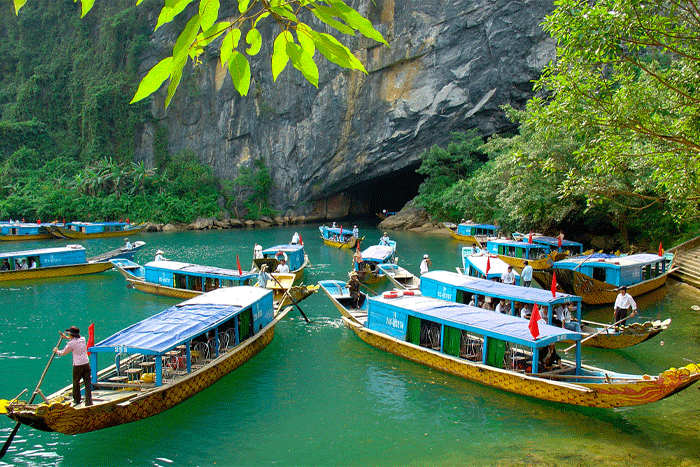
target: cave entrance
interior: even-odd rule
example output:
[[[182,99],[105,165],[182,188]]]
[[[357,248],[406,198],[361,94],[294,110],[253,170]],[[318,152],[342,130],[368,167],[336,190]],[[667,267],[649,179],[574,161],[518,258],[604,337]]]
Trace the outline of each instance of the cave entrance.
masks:
[[[391,173],[350,187],[344,191],[352,200],[348,214],[352,216],[372,216],[385,210],[389,212],[397,212],[409,201],[413,199],[418,193],[418,188],[426,177],[415,172],[420,166],[420,162]]]

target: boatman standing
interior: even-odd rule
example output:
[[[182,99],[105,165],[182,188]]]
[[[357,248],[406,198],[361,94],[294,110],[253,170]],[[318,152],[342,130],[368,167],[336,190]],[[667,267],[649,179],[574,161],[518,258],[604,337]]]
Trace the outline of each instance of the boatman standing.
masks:
[[[125,245],[123,249],[124,250],[128,250],[132,249],[132,245],[128,238],[125,238]]]
[[[423,259],[419,266],[420,272],[421,275],[427,273],[429,270],[429,266],[433,265],[432,264],[428,254],[424,254]]]
[[[380,239],[379,243],[380,245],[389,246],[389,243],[390,239],[386,232],[385,231],[383,235]]]
[[[632,307],[632,314],[635,314],[637,310],[637,306],[635,301],[631,295],[627,294],[627,286],[623,286],[619,288],[619,293],[617,296],[614,307],[614,322],[622,321],[618,324],[625,325],[626,323],[626,319],[628,316],[628,310]]]
[[[259,271],[257,283],[256,285],[260,287],[265,288],[267,287],[267,283],[270,279],[271,281],[271,276],[267,271],[268,267],[267,264],[262,264]]]
[[[296,245],[300,243],[300,237],[297,231],[293,235],[291,242],[292,245]]]
[[[525,287],[531,287],[531,283],[533,274],[533,270],[532,266],[530,266],[528,261],[526,259],[524,262],[524,267],[521,273],[521,277],[522,285]]]
[[[254,249],[254,259],[258,259],[263,258],[263,252],[262,246],[256,243],[255,242]]]
[[[73,352],[73,398],[75,405],[81,404],[80,380],[83,380],[85,387],[85,405],[89,406],[93,405],[91,391],[91,370],[87,353],[87,347],[85,338],[80,336],[80,329],[74,326],[66,329],[67,335],[62,333],[65,338],[70,339],[62,351],[57,348],[54,348],[55,355],[62,356],[69,352]]]
[[[166,259],[163,255],[164,252],[161,250],[157,250],[154,260],[155,261],[167,261],[167,257]]]
[[[358,225],[354,225],[352,232],[354,237],[357,239],[359,238],[359,230],[357,226]]]

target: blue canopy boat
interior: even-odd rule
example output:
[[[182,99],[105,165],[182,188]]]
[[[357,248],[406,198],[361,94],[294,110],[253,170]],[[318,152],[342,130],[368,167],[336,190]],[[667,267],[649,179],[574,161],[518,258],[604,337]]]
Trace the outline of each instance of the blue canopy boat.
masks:
[[[680,369],[671,368],[657,376],[622,374],[581,364],[581,334],[540,323],[536,339],[530,332],[527,321],[508,315],[498,314],[467,305],[421,296],[406,296],[399,292],[385,292],[384,296],[368,298],[367,318],[342,315],[343,323],[369,345],[423,365],[491,387],[538,399],[582,406],[605,408],[639,405],[661,400],[697,382],[700,378],[700,367],[692,363]],[[563,341],[576,341],[575,361],[557,360],[550,345]]]
[[[384,272],[378,266],[381,264],[395,264],[396,260],[395,256],[396,242],[389,239],[389,245],[373,245],[369,247],[361,252],[362,260],[361,264],[355,264],[355,269],[358,273],[359,280],[363,283],[368,284],[375,284],[386,278]]]
[[[280,259],[284,258],[289,266],[290,273],[294,275],[294,281],[300,280],[304,274],[304,269],[309,263],[308,257],[305,252],[303,244],[281,244],[262,250],[263,258],[253,258],[252,270],[258,272],[263,263],[268,265],[268,272],[274,272],[278,265]]]
[[[112,264],[108,261],[87,261],[85,248],[80,245],[66,245],[68,246],[9,252],[0,254],[0,281],[8,281],[90,274],[102,272],[112,268]]]
[[[557,261],[569,257],[577,256],[583,254],[583,246],[581,243],[555,237],[540,235],[533,235],[532,239],[533,243],[547,246],[551,251],[555,251],[556,255],[552,260]]]
[[[497,237],[498,231],[498,226],[487,224],[479,224],[471,222],[464,222],[457,225],[456,229],[445,226],[449,230],[453,239],[481,246],[490,238]]]
[[[82,239],[97,238],[120,237],[141,232],[145,226],[131,224],[127,222],[72,222],[62,225],[53,225],[48,229],[52,234],[60,238]]]
[[[345,229],[341,227],[338,228],[334,227],[328,227],[324,225],[319,227],[321,238],[325,244],[336,248],[351,249],[356,248],[363,239],[364,241],[364,236],[360,238],[356,238],[353,234],[351,229]]]
[[[14,222],[2,222],[0,225],[0,241],[23,241],[47,239],[54,237],[48,229],[49,226],[57,225],[52,223],[46,224]]]
[[[556,254],[552,252],[550,247],[542,244],[530,243],[522,241],[503,239],[493,239],[487,241],[487,248],[488,252],[496,255],[505,262],[521,270],[524,266],[524,261],[527,260],[532,268],[536,270],[549,268],[553,263],[553,256]]]
[[[462,253],[463,273],[468,276],[481,278],[485,278],[491,280],[500,281],[503,274],[507,272],[508,265],[496,255],[490,253],[477,247],[462,247]],[[517,271],[513,270],[515,277],[516,284],[519,285],[521,280],[520,275]]]
[[[131,244],[130,248],[125,246],[111,250],[102,254],[89,258],[88,257],[88,261],[107,261],[111,259],[124,259],[133,260],[135,253],[145,246],[145,242],[141,241],[136,241]]]
[[[44,398],[42,402],[35,404],[14,400],[5,406],[7,417],[40,430],[72,434],[84,433],[135,421],[156,415],[188,399],[214,383],[251,359],[265,348],[273,339],[275,326],[292,307],[286,308],[274,317],[271,290],[251,287],[222,288],[181,303],[118,332],[89,348],[92,373],[92,391],[93,405],[87,407],[84,401],[77,405],[72,404],[72,384]],[[103,361],[112,364],[101,370],[98,365]]]
[[[539,307],[541,316],[551,325],[563,327],[562,318],[563,308],[569,306],[572,316],[580,325],[580,329],[583,336],[582,344],[591,347],[614,349],[629,347],[650,339],[666,329],[671,320],[640,323],[631,323],[616,329],[607,324],[582,320],[582,297],[558,292],[553,296],[550,290],[509,285],[487,280],[462,275],[446,271],[431,271],[421,276],[421,291],[423,295],[453,302],[469,304],[479,304],[483,308],[493,310],[497,301],[505,301],[508,306],[508,314],[523,318],[521,310],[527,308],[527,319],[536,303]]]

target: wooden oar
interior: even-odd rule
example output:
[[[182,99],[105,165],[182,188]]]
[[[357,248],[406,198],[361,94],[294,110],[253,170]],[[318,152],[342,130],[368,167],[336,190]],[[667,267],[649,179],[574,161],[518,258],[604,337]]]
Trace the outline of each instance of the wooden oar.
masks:
[[[36,396],[39,392],[40,387],[47,372],[53,360],[56,353],[53,349],[52,353],[50,358],[28,403],[31,404]],[[6,453],[14,438],[22,422],[17,422],[10,435],[0,451],[0,459],[2,459]],[[55,348],[59,347],[64,337],[63,333],[60,333],[60,338]]]
[[[624,318],[616,322],[606,326],[601,330],[581,340],[580,343],[582,343],[606,331],[610,328],[620,323],[637,315],[637,311],[634,311],[631,315]],[[565,349],[564,348],[564,352],[567,352],[576,346],[576,344],[575,344]]]
[[[379,295],[379,293],[373,290],[360,282],[361,287],[363,287],[374,295]]]
[[[282,285],[274,276],[273,274],[270,274],[270,276],[277,284],[279,286],[283,289],[285,289],[285,292],[282,299],[283,301],[285,295],[289,297],[292,302],[296,307],[299,311],[300,313],[307,323],[311,322],[310,321],[298,304],[294,299],[289,292],[289,291],[291,287],[286,289]]]

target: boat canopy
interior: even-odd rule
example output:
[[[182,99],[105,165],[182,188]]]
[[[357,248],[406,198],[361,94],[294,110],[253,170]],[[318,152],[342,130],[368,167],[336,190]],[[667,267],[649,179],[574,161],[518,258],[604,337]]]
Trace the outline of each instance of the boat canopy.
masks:
[[[604,255],[600,256],[590,255],[566,259],[555,262],[553,266],[556,269],[564,269],[575,270],[589,277],[618,287],[623,285],[628,286],[657,277],[665,273],[667,268],[667,258],[655,254],[643,253],[625,256]]]
[[[83,246],[79,245],[68,245],[64,247],[57,247],[29,250],[25,250],[13,252],[0,253],[0,258],[7,258],[22,257],[44,255],[70,255],[75,252],[82,252],[83,259],[85,256],[85,250]]]
[[[324,227],[320,227],[322,233],[325,238],[329,238],[331,234],[332,235],[340,235],[342,229],[343,237],[348,236],[352,236],[352,228],[344,229],[346,228],[338,228],[328,227],[322,226]]]
[[[537,339],[533,337],[528,326],[528,321],[512,316],[493,312],[472,306],[423,296],[411,296],[409,297],[390,298],[374,297],[369,298],[369,306],[367,328],[405,341],[408,326],[406,322],[408,316],[413,316],[477,334],[536,349],[561,341],[581,341],[581,334],[576,332],[538,322],[539,335]],[[396,316],[392,319],[387,319],[388,316]]]
[[[123,222],[71,222],[66,224],[66,227],[74,231],[85,233],[97,233],[126,230],[126,229],[130,224]]]
[[[495,255],[490,255],[486,250],[482,250],[482,253],[473,253],[473,247],[462,247],[463,268],[466,275],[477,277],[476,273],[488,279],[500,278],[502,274],[506,272],[509,265]],[[517,271],[513,270],[516,280],[516,284],[520,284],[520,275]],[[488,262],[488,273],[486,275],[487,263]]]
[[[148,318],[114,334],[89,349],[91,353],[114,352],[150,354],[162,354],[196,337],[216,328],[220,324],[230,319],[243,310],[253,306],[254,329],[258,329],[259,325],[265,326],[272,321],[272,291],[264,288],[242,286],[233,288],[221,288],[186,301]]]
[[[382,263],[391,257],[394,252],[394,248],[392,246],[380,245],[373,245],[361,252],[363,261],[370,262]]]
[[[464,223],[460,223],[457,227],[457,232],[459,235],[484,236],[495,236],[497,232],[498,228],[494,225],[486,224]]]
[[[226,277],[229,278],[242,279],[254,277],[254,274],[248,271],[243,271],[241,275],[237,270],[221,268],[210,266],[206,266],[174,261],[151,261],[145,265],[147,273],[146,279],[149,280],[148,275],[149,270],[178,272],[176,273],[206,276]]]
[[[561,249],[559,246],[559,238],[555,237],[547,236],[533,236],[533,242],[541,244],[546,245],[553,249],[568,250],[576,254],[581,254],[583,251],[583,246],[581,243],[563,239],[561,239]]]
[[[295,271],[302,267],[305,261],[305,256],[304,245],[281,244],[283,245],[277,245],[266,249],[262,252],[264,258],[279,260],[278,254],[282,252],[286,257],[291,271]]]
[[[487,249],[490,253],[525,259],[537,259],[538,257],[547,255],[550,251],[550,247],[546,245],[522,241],[502,239],[487,240]]]

